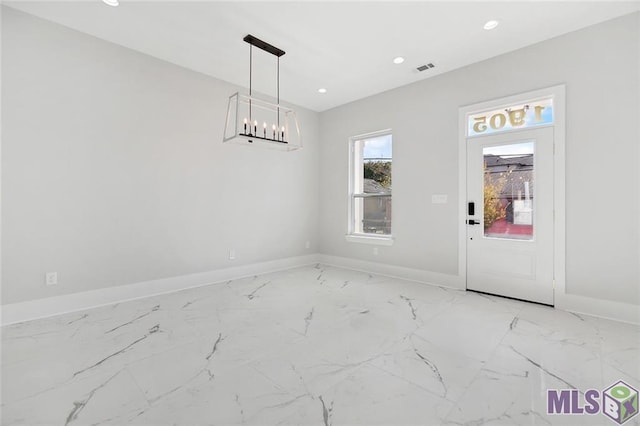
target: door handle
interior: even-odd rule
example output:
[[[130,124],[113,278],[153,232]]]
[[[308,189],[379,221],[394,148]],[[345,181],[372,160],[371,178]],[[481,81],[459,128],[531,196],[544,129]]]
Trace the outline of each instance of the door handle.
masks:
[[[480,223],[482,222],[478,221],[472,219],[467,221],[467,223],[470,225],[477,225],[482,224]]]

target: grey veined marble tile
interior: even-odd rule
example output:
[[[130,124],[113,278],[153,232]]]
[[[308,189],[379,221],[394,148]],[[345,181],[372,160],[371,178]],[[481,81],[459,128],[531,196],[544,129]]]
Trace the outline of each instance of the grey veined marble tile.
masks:
[[[575,390],[577,408],[584,407],[584,392],[590,388],[602,390],[620,379],[640,389],[640,328],[502,298],[433,287],[397,279],[322,265],[316,265],[197,288],[61,316],[8,326],[2,329],[2,425],[518,425],[615,424],[604,415],[568,416],[547,414],[547,389]],[[624,424],[640,425],[640,414]]]

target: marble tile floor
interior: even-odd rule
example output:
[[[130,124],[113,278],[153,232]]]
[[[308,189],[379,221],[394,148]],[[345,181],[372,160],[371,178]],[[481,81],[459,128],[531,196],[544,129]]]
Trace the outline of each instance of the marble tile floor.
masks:
[[[587,388],[604,389],[619,379],[640,388],[640,327],[565,312],[542,306],[469,292],[458,291],[322,265],[315,265],[3,327],[2,332],[2,425],[496,425],[615,425],[603,414],[576,416],[546,415],[546,389],[579,389],[581,401]],[[624,424],[639,426],[640,414]]]

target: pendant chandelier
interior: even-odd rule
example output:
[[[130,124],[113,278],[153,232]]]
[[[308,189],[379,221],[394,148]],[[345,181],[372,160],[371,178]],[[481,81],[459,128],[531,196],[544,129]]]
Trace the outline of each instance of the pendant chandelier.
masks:
[[[284,51],[251,35],[247,35],[242,39],[250,45],[249,76],[249,94],[247,95],[237,92],[230,96],[227,111],[223,142],[265,147],[287,151],[297,150],[302,147],[299,128],[295,111],[290,108],[280,105],[280,57],[284,55]],[[272,54],[277,58],[277,84],[276,103],[268,102],[252,95],[253,57],[253,46]]]

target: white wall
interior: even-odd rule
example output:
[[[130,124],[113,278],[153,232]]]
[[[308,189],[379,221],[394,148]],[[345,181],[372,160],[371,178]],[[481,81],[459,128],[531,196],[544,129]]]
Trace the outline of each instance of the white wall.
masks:
[[[640,212],[639,207],[640,177],[638,172],[640,99],[639,71],[640,51],[639,13],[636,13],[575,32],[448,73],[327,111],[321,114],[321,252],[329,254],[452,275],[458,275],[458,183],[457,120],[459,107],[558,84],[566,84],[567,93],[566,176],[566,263],[567,294],[628,303],[640,304]],[[347,218],[348,137],[387,128],[393,128],[394,181],[393,233],[396,241],[392,247],[379,247],[379,256],[373,255],[371,246],[346,242]],[[433,193],[449,195],[447,205],[430,204]]]
[[[288,153],[221,144],[227,98],[237,87],[7,8],[2,9],[2,304],[6,304],[212,270],[316,252],[422,270],[444,279],[458,275],[457,119],[460,106],[563,83],[567,86],[567,291],[571,294],[607,300],[640,304],[640,176],[638,172],[639,148],[640,13],[621,18],[319,114],[298,108],[305,145],[304,150]],[[348,137],[391,127],[394,135],[394,246],[379,248],[379,256],[373,256],[371,246],[345,242],[347,215]],[[58,271],[60,285],[45,287],[44,272]],[[449,204],[434,206],[429,198],[435,193],[449,194]],[[228,261],[228,248],[236,248],[238,260]],[[313,242],[310,251],[303,248],[306,240]]]
[[[2,304],[6,304],[294,256],[317,252],[319,163],[318,158],[318,114],[297,108],[306,148],[289,153],[221,143],[228,96],[237,91],[237,87],[8,8],[2,10]],[[47,287],[43,284],[46,271],[58,271],[59,285]],[[228,261],[228,249],[236,248],[237,260]],[[313,244],[310,250],[304,249],[307,239]]]

